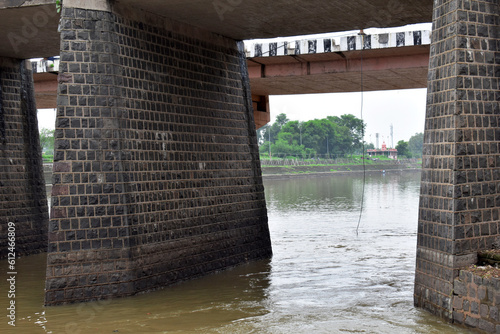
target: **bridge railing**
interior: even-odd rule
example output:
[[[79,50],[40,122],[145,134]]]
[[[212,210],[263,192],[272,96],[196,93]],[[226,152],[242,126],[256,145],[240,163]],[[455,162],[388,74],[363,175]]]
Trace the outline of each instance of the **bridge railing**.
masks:
[[[49,58],[39,59],[41,60],[32,61],[32,67],[33,73],[55,73],[59,72],[60,57],[49,57]]]

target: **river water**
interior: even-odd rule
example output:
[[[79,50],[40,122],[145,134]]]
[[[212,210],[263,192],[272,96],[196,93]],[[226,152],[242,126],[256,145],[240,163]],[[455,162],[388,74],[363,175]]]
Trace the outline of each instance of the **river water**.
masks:
[[[413,306],[413,289],[420,173],[392,172],[384,175],[367,176],[363,193],[363,177],[354,175],[283,180],[266,180],[265,185],[274,255],[271,260],[259,261],[217,274],[186,282],[151,293],[117,300],[47,308],[43,308],[43,299],[45,255],[31,256],[17,260],[16,327],[9,327],[5,316],[0,324],[0,333],[195,333],[395,333],[470,333],[466,329],[455,327]],[[0,303],[5,314],[7,305],[6,261],[1,261]],[[358,233],[356,233],[362,197],[364,201]]]

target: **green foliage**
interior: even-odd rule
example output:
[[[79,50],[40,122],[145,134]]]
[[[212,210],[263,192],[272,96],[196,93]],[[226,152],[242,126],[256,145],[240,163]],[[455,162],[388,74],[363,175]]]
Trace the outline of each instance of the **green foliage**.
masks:
[[[54,155],[52,154],[42,154],[43,163],[44,162],[53,162],[54,158]]]
[[[55,130],[50,130],[45,128],[41,129],[39,136],[40,138],[40,145],[43,153],[44,152],[53,152],[54,150],[54,134]]]
[[[410,151],[409,150],[408,146],[408,142],[404,141],[405,140],[401,140],[397,143],[396,148],[398,152],[398,156],[402,156],[407,158],[411,158],[412,156]]]
[[[62,0],[56,0],[56,9],[57,13],[60,13],[62,8]]]
[[[316,119],[305,122],[290,121],[285,114],[281,114],[276,117],[276,122],[260,129],[258,133],[261,154],[269,154],[269,148],[271,148],[271,155],[280,157],[289,156],[300,158],[310,158],[319,156],[328,158],[339,157],[361,151],[362,145],[362,137],[365,126],[361,120],[352,115],[343,115],[339,117],[330,117],[323,119]]]
[[[417,133],[409,139],[408,146],[409,151],[411,152],[412,156],[420,158],[421,156],[422,158],[423,145],[424,137],[423,133]]]

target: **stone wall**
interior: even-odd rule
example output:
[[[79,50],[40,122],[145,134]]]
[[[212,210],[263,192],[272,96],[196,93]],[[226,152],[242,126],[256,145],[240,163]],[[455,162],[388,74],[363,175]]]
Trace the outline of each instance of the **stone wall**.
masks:
[[[453,319],[456,323],[490,332],[500,332],[500,322],[498,305],[500,305],[500,278],[492,277],[487,275],[483,277],[467,270],[461,270],[459,276],[454,281],[453,308]]]
[[[250,260],[271,256],[271,249],[254,121],[243,49],[234,41],[187,26],[127,8],[113,7],[113,12],[65,7],[62,12],[61,57],[51,218],[49,230],[49,245],[46,305],[131,295],[233,266]]]
[[[497,0],[472,1],[452,0],[435,0],[434,5],[433,27],[425,130],[422,181],[419,214],[417,260],[415,287],[415,304],[452,321],[452,300],[454,279],[458,276],[458,269],[476,261],[478,251],[491,248],[499,234],[500,178],[499,80],[500,74],[499,5]]]
[[[7,243],[8,222],[15,222],[16,244],[16,255],[26,255],[46,251],[47,241],[48,208],[44,182],[36,112],[34,101],[33,82],[30,64],[20,60],[5,58],[0,58],[0,258],[7,257],[8,250]]]

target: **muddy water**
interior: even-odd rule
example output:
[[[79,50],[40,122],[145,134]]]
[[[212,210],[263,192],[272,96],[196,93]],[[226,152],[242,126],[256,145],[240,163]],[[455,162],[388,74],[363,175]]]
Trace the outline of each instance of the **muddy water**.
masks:
[[[44,254],[17,260],[16,327],[7,326],[6,310],[0,323],[0,333],[264,333],[470,333],[464,329],[452,326],[412,306],[419,184],[419,173],[389,173],[367,178],[364,197],[364,206],[358,233],[356,233],[363,187],[362,177],[350,176],[265,182],[274,254],[272,259],[241,266],[235,269],[184,283],[152,293],[119,300],[49,308],[43,308]],[[0,302],[4,311],[7,306],[6,261],[1,261]]]

